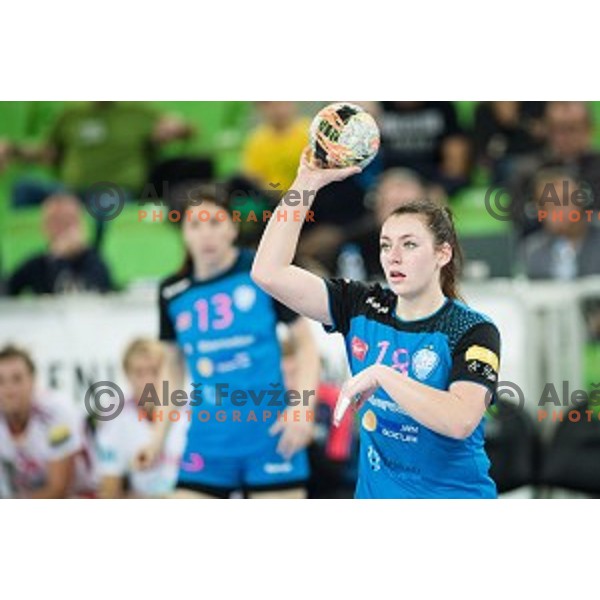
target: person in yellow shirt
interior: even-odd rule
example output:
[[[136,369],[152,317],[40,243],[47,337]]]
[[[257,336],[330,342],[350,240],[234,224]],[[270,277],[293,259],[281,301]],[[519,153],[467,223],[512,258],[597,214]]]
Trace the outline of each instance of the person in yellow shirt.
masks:
[[[261,189],[277,191],[287,191],[296,177],[298,161],[309,139],[310,120],[299,116],[296,103],[289,101],[264,101],[256,103],[261,114],[262,122],[250,134],[245,145],[243,155],[243,173],[260,185]]]

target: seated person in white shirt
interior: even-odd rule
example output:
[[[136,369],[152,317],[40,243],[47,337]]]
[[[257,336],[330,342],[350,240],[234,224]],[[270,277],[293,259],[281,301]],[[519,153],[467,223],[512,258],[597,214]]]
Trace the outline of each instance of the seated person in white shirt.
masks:
[[[72,403],[54,394],[38,391],[35,384],[35,364],[27,352],[15,346],[10,345],[0,349],[0,496],[18,498],[48,498],[91,497],[94,491],[93,470],[87,441],[84,414]]]
[[[129,382],[131,392],[121,413],[113,420],[101,423],[98,428],[97,441],[99,468],[101,477],[100,494],[101,498],[148,497],[163,497],[171,492],[175,485],[187,430],[185,411],[181,411],[179,420],[171,423],[163,451],[154,464],[142,470],[136,467],[136,458],[140,451],[149,445],[153,435],[153,418],[169,419],[175,415],[175,409],[158,406],[152,402],[149,391],[162,403],[162,383],[161,378],[166,357],[161,342],[149,339],[137,339],[130,344],[124,353],[123,368]]]

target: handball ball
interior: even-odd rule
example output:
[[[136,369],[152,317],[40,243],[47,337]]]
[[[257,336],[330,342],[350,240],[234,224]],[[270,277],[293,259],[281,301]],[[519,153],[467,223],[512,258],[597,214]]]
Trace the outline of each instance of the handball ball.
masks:
[[[326,106],[318,113],[312,122],[310,129],[310,144],[315,157],[331,168],[340,168],[352,166],[366,167],[374,158],[379,150],[380,142],[380,135],[378,127],[372,116],[359,106],[347,103],[337,103]]]

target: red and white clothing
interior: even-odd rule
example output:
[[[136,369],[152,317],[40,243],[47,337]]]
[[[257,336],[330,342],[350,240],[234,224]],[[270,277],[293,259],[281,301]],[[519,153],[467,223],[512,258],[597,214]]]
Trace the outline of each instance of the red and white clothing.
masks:
[[[42,487],[47,483],[48,468],[50,463],[74,456],[76,460],[75,477],[67,496],[90,495],[94,488],[94,471],[86,431],[84,415],[71,403],[53,393],[37,393],[32,403],[29,419],[23,432],[16,434],[12,432],[4,415],[0,410],[0,496],[7,497],[25,495]]]

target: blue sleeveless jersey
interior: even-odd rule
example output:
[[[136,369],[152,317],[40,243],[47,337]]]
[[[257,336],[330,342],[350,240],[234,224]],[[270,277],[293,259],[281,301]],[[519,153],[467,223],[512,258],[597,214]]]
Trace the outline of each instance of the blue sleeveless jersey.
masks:
[[[378,285],[367,286],[361,283],[335,279],[326,281],[333,327],[325,328],[331,332],[336,331],[344,334],[351,371],[355,374],[374,364],[385,364],[424,384],[440,390],[447,390],[454,381],[468,381],[483,385],[493,395],[497,381],[500,340],[498,330],[489,319],[459,302],[447,299],[443,307],[429,317],[415,321],[402,321],[395,315],[397,295]],[[416,421],[380,388],[360,409],[360,446],[359,473],[356,498],[494,498],[497,494],[495,485],[488,473],[490,464],[484,449],[484,420],[466,440],[458,440],[436,433]]]
[[[276,333],[277,322],[291,322],[298,316],[277,303],[255,285],[250,276],[253,254],[242,249],[232,269],[212,279],[197,281],[189,272],[169,278],[160,285],[160,340],[175,341],[183,351],[194,388],[187,393],[192,396],[190,405],[182,410],[190,422],[186,454],[191,447],[196,452],[228,457],[242,456],[261,451],[269,441],[268,429],[285,409],[280,347]]]

